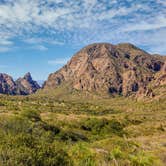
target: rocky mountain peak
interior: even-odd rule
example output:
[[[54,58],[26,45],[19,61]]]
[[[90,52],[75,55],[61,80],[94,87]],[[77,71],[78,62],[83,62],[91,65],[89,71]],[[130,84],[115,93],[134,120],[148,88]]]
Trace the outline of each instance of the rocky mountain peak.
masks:
[[[32,79],[31,73],[29,72],[25,74],[24,77],[20,78],[17,80],[16,81],[17,87],[18,85],[18,90],[20,91],[19,93],[24,95],[31,94],[37,91],[40,87],[38,83]]]
[[[23,78],[24,79],[30,81],[32,81],[32,77],[30,72],[29,72],[25,74]]]
[[[120,43],[116,45],[118,46],[116,47],[119,47],[129,49],[134,49],[139,50],[141,49],[137,47],[131,43]]]
[[[0,93],[5,94],[9,94],[13,95],[16,94],[16,85],[12,77],[7,74],[1,73],[0,74]]]
[[[74,55],[68,63],[62,68],[58,71],[50,75],[44,85],[44,89],[52,89],[56,88],[62,84],[70,82],[73,89],[75,89],[83,91],[100,92],[112,94],[119,94],[127,96],[145,91],[146,91],[148,85],[154,77],[154,74],[158,72],[163,67],[164,63],[164,58],[160,56],[154,56],[140,49],[132,44],[128,43],[123,43],[116,45],[111,44],[107,43],[97,43],[86,46]]]
[[[12,77],[6,74],[0,73],[0,93],[4,94],[17,95],[26,95],[31,94],[37,91],[40,87],[37,82],[33,80],[30,73],[28,72],[24,77],[20,78],[15,81],[14,81]]]

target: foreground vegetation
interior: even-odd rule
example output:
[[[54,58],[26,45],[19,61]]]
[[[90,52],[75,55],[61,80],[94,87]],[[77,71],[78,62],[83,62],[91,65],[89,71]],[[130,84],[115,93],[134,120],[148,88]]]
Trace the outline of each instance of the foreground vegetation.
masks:
[[[0,98],[0,166],[71,166],[115,166],[164,166],[166,163],[166,106],[166,100],[162,99],[153,101],[138,101],[119,97],[108,99],[99,99],[95,98],[92,100],[85,99],[80,101],[73,98],[60,100],[56,97],[37,95],[39,96],[20,97],[2,96]]]

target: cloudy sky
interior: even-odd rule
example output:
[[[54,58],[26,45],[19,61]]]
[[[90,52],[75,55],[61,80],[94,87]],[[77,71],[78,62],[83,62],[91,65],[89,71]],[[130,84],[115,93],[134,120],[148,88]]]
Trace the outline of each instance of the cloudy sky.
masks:
[[[115,44],[122,42],[130,42],[151,53],[157,53],[166,55],[166,0],[0,0],[0,72],[4,72],[9,74],[16,78],[29,71],[31,72],[33,77],[38,80],[43,80],[47,78],[48,74],[56,70],[65,64],[72,55],[85,45],[95,42],[108,42]]]

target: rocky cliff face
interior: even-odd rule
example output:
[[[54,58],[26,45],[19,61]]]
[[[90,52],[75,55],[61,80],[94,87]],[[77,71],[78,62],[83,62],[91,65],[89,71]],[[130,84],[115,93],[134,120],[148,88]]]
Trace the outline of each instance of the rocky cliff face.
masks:
[[[33,80],[30,73],[28,73],[22,78],[20,78],[16,80],[17,90],[18,88],[18,93],[22,95],[26,95],[31,94],[36,92],[40,87],[37,82]]]
[[[19,80],[14,81],[12,77],[6,74],[2,74],[1,72],[0,77],[0,93],[2,94],[19,95],[26,95],[31,94],[37,91],[40,87],[35,80],[34,82],[31,76],[30,73],[28,73],[22,78],[17,79]]]
[[[16,94],[16,89],[17,91],[16,85],[14,81],[11,76],[10,76],[6,74],[0,73],[0,93],[4,94],[8,94],[12,95]]]
[[[166,85],[166,60],[162,68],[155,76],[154,86],[162,86]]]
[[[70,82],[72,87],[77,90],[95,92],[105,92],[111,94],[118,94],[122,95],[127,96],[134,94],[142,94],[153,95],[148,88],[148,84],[154,79],[156,73],[160,72],[164,65],[165,57],[152,55],[142,50],[131,44],[126,43],[115,45],[104,43],[99,44],[93,44],[88,46],[84,48],[74,55],[68,63],[62,68],[58,71],[50,75],[44,85],[43,89],[53,89],[59,86],[63,83]]]
[[[160,71],[155,74],[154,79],[150,82],[149,87],[151,87],[151,90],[152,88],[154,94],[156,94],[156,98],[165,98],[166,96],[166,60],[163,66]]]

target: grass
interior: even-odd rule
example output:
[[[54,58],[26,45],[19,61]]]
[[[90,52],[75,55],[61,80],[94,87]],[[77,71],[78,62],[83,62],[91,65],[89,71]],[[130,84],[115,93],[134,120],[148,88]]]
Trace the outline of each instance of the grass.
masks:
[[[64,165],[85,166],[110,166],[163,166],[166,164],[166,144],[165,140],[166,130],[166,102],[165,98],[154,100],[150,100],[138,101],[134,99],[119,97],[101,99],[99,96],[92,97],[88,95],[85,97],[78,95],[76,91],[76,94],[72,94],[72,97],[68,96],[57,95],[50,95],[38,94],[24,97],[20,96],[10,96],[0,95],[0,165],[5,166],[55,166]]]

